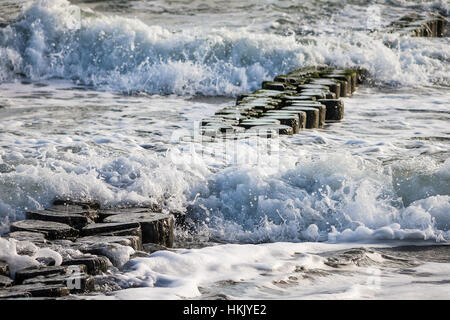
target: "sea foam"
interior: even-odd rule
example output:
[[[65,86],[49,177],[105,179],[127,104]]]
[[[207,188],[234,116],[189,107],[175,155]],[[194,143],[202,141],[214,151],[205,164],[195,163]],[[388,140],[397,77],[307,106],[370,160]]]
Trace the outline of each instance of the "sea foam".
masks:
[[[13,80],[18,73],[34,80],[57,78],[69,79],[81,84],[85,84],[127,92],[143,91],[148,93],[190,95],[232,95],[257,89],[262,81],[303,66],[324,63],[340,66],[359,66],[367,68],[374,82],[384,85],[426,85],[432,83],[449,84],[449,66],[447,53],[448,37],[438,41],[416,38],[400,38],[396,35],[368,35],[364,32],[353,31],[332,35],[326,33],[298,38],[294,35],[288,36],[257,32],[246,29],[217,29],[207,30],[193,26],[177,33],[158,25],[149,26],[136,19],[108,16],[72,5],[66,0],[38,1],[29,4],[14,22],[0,31],[0,81]]]

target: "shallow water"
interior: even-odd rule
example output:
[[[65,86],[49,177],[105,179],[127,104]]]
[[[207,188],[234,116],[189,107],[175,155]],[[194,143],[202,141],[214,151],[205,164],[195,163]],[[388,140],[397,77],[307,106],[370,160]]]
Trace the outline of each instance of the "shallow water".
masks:
[[[113,280],[125,289],[118,292],[108,293],[104,296],[82,297],[89,299],[175,299],[179,298],[212,299],[388,299],[448,299],[449,246],[429,246],[425,244],[398,247],[399,243],[392,243],[393,247],[384,247],[380,245],[370,248],[363,244],[358,247],[346,244],[302,243],[285,243],[279,242],[265,245],[220,245],[197,250],[181,250],[176,253],[161,252],[153,254],[148,258],[141,258],[130,261],[125,267],[126,273],[103,280],[107,283]]]
[[[14,2],[5,1],[0,16],[6,25],[0,31],[0,232],[6,232],[11,221],[24,218],[25,210],[47,207],[56,196],[95,199],[105,206],[127,203],[161,203],[165,211],[186,211],[191,230],[176,230],[178,253],[162,253],[134,260],[113,282],[123,288],[140,285],[111,295],[118,298],[218,298],[221,292],[228,298],[412,298],[410,286],[415,285],[420,298],[448,298],[448,250],[434,252],[444,258],[433,260],[407,252],[404,264],[390,265],[379,248],[413,244],[447,243],[450,237],[450,90],[449,38],[411,38],[385,33],[383,27],[407,12],[435,9],[448,16],[450,9],[445,1],[426,2],[400,1],[361,2],[312,1],[297,5],[290,2],[186,1],[72,1],[27,1],[23,10]],[[278,139],[199,142],[195,123],[226,105],[232,105],[236,94],[257,89],[262,81],[296,68],[323,62],[340,67],[363,66],[370,72],[368,81],[350,98],[345,98],[345,121],[329,124],[325,128]],[[352,265],[349,271],[327,266],[325,255],[337,256],[352,247],[367,248],[355,254],[375,260],[361,267]],[[185,271],[198,268],[207,275],[186,282]],[[374,288],[366,284],[371,272],[384,280]],[[237,258],[222,266],[223,255]],[[296,270],[306,265],[312,273]],[[426,281],[416,274],[428,274]],[[182,249],[212,245],[201,249]]]

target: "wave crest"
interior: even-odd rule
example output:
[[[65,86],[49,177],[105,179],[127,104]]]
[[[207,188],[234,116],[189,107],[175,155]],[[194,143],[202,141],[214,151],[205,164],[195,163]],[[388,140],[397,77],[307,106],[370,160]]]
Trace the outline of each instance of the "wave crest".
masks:
[[[65,0],[39,0],[26,7],[16,21],[0,31],[0,51],[1,55],[0,81],[12,80],[20,74],[34,80],[60,78],[73,80],[79,84],[92,85],[130,93],[143,91],[154,94],[203,95],[232,95],[253,90],[259,87],[262,81],[302,66],[323,63],[345,66],[363,66],[369,70],[375,81],[386,84],[399,83],[406,85],[428,84],[432,82],[448,83],[449,69],[443,49],[446,43],[431,43],[428,39],[406,38],[401,41],[391,34],[388,38],[395,48],[385,46],[386,39],[373,37],[357,31],[336,36],[325,34],[303,38],[301,42],[293,36],[283,36],[267,33],[255,33],[245,29],[231,30],[227,29],[205,30],[199,27],[173,32],[159,26],[149,26],[136,19],[129,19],[116,16],[105,16],[92,11],[85,11]]]

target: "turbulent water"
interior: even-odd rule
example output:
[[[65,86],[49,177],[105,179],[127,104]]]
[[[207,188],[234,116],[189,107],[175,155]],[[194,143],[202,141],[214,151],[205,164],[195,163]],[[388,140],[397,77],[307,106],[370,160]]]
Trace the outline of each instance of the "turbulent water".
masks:
[[[46,0],[26,2],[2,0],[0,8],[0,232],[7,232],[10,222],[23,219],[25,210],[48,207],[56,196],[99,200],[103,206],[160,202],[166,212],[185,212],[189,228],[176,230],[177,250],[131,260],[120,273],[104,278],[106,288],[119,289],[100,298],[450,298],[450,253],[447,245],[450,238],[450,37],[430,38],[403,37],[385,31],[387,24],[409,12],[437,11],[448,18],[450,7],[447,1],[215,1],[84,1]],[[235,95],[257,89],[263,81],[296,68],[323,63],[339,67],[361,66],[369,70],[369,80],[350,98],[345,98],[345,120],[320,129],[269,141],[199,142],[195,122],[234,102]],[[14,249],[1,243],[0,255],[14,254]]]

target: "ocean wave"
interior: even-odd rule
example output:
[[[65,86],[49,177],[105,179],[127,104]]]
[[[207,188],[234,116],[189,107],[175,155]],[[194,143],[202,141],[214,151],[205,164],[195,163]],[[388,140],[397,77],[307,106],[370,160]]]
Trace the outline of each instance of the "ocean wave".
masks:
[[[267,33],[259,33],[245,29],[225,29],[206,30],[199,27],[189,28],[180,32],[173,32],[161,26],[149,26],[138,20],[114,16],[107,16],[72,5],[66,0],[40,0],[30,3],[14,22],[0,30],[0,81],[11,81],[20,75],[35,80],[58,78],[68,79],[80,84],[90,85],[128,93],[143,91],[154,94],[203,95],[223,95],[230,96],[257,89],[262,81],[303,66],[324,63],[340,66],[361,66],[367,68],[375,82],[382,85],[426,85],[432,83],[449,83],[446,49],[449,40],[443,39],[438,43],[428,39],[410,38],[399,38],[395,35],[375,36],[356,31],[335,35],[324,34],[298,39],[293,36],[283,36]]]
[[[395,250],[372,248],[359,244],[333,244],[306,242],[301,243],[278,242],[269,244],[245,245],[227,244],[207,247],[200,249],[182,249],[175,252],[161,251],[152,254],[148,257],[133,259],[127,263],[121,273],[110,277],[123,289],[101,296],[85,297],[91,299],[184,299],[188,298],[207,299],[265,299],[282,297],[286,299],[393,299],[401,297],[414,298],[420,295],[426,298],[441,298],[446,295],[446,283],[449,267],[446,263],[428,262],[426,256],[434,258],[439,255],[439,246],[422,247],[425,253],[419,258],[413,246],[404,248],[411,255],[395,255]],[[431,295],[429,291],[431,281],[436,284]],[[423,275],[430,281],[418,281]]]
[[[437,165],[430,160],[427,169],[429,176],[440,177],[436,180],[424,178],[423,167],[404,172],[400,180],[398,170],[393,180],[392,168],[383,168],[344,152],[331,154],[327,153],[299,157],[297,162],[287,157],[279,168],[272,163],[255,166],[230,167],[209,177],[207,187],[198,190],[192,211],[193,220],[206,227],[212,237],[223,241],[239,243],[243,242],[252,243],[284,241],[361,241],[418,239],[425,240],[448,241],[450,221],[448,213],[450,209],[450,190],[444,186],[448,186],[448,161],[441,165]],[[407,196],[411,181],[415,184],[414,202]],[[393,166],[403,166],[402,162],[396,162]]]
[[[0,210],[3,226],[1,231],[6,232],[11,221],[23,219],[23,212],[30,209],[41,209],[50,205],[54,198],[59,196],[99,200],[103,206],[127,204],[161,203],[168,212],[188,209],[186,218],[197,234],[232,243],[253,243],[283,241],[341,241],[413,239],[448,241],[450,226],[449,160],[442,164],[422,160],[421,166],[398,161],[387,167],[346,152],[317,152],[312,156],[294,149],[281,148],[278,164],[273,157],[264,158],[257,146],[247,145],[243,142],[238,153],[259,154],[258,164],[236,164],[214,154],[193,154],[189,151],[172,148],[165,155],[156,153],[134,153],[126,157],[112,155],[99,157],[96,152],[80,150],[79,156],[58,152],[50,147],[37,159],[4,153],[3,160],[15,170],[0,175]],[[185,236],[180,230],[179,238],[182,242]]]

